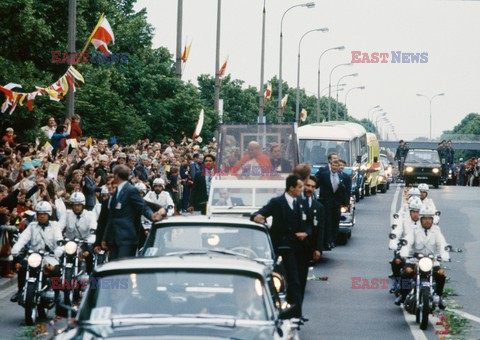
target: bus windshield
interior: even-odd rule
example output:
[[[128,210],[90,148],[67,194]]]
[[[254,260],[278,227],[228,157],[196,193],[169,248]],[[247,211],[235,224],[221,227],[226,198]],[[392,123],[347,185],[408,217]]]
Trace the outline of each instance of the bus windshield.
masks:
[[[309,139],[301,139],[299,142],[299,159],[300,163],[308,163],[313,166],[316,165],[326,165],[328,162],[328,154],[332,152],[337,153],[338,157],[346,161],[347,162],[347,166],[351,166],[350,161],[350,149],[348,141],[325,140]]]

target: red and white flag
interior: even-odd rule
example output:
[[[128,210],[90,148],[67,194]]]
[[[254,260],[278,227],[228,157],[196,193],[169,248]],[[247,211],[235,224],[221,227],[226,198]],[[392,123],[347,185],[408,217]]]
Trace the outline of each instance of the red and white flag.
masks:
[[[193,135],[192,140],[196,138],[196,137],[200,135],[203,126],[204,120],[204,110],[202,109],[200,113],[198,121]]]
[[[92,37],[91,41],[97,50],[99,50],[106,55],[110,55],[112,53],[108,49],[107,45],[112,41],[114,44],[115,39],[114,34],[108,21],[106,17],[103,17],[100,22]]]
[[[267,88],[265,92],[265,99],[268,100],[271,98],[272,92],[272,87],[271,83],[268,83],[267,86]]]
[[[228,61],[228,58],[227,58],[223,65],[221,67],[219,71],[219,77],[222,78],[224,76],[226,69]]]

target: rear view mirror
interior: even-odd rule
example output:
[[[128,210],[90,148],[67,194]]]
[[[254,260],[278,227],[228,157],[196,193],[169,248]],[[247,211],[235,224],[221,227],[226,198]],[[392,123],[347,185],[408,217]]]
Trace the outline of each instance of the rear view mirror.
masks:
[[[395,225],[394,223],[391,228],[393,230],[397,227],[396,223]]]
[[[392,240],[396,239],[396,234],[392,233],[390,233],[389,236],[390,239]]]
[[[435,214],[436,216],[440,216],[441,215],[441,211],[436,211]]]
[[[449,252],[452,251],[453,248],[451,244],[447,244],[445,247],[445,251]]]
[[[404,246],[408,244],[408,241],[404,239],[401,239],[400,242],[401,245]]]
[[[393,218],[396,219],[400,218],[399,217],[399,216],[396,212],[394,215],[393,213]]]

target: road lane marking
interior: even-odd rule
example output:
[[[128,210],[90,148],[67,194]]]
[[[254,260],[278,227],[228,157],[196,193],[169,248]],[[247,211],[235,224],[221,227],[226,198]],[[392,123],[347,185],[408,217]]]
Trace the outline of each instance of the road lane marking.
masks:
[[[478,317],[463,311],[458,310],[454,309],[447,309],[447,310],[455,313],[465,318],[475,322],[480,323],[480,318]]]

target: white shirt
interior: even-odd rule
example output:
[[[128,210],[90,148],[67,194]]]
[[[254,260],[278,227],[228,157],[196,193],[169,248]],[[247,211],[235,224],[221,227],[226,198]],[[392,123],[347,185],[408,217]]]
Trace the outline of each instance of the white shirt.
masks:
[[[41,129],[45,134],[46,135],[47,135],[50,140],[56,130],[56,126],[50,127],[47,124],[45,127],[44,125]]]
[[[289,206],[293,211],[294,209],[294,202],[295,198],[291,196],[286,192],[285,193],[285,197]]]
[[[338,185],[339,187],[340,182],[338,174],[338,172],[332,173],[334,172],[330,172],[331,175],[330,176],[332,187],[334,191],[338,190]],[[334,182],[334,178],[336,178],[336,186],[335,188]]]
[[[116,199],[118,199],[119,195],[120,195],[121,191],[126,183],[127,183],[127,181],[123,181],[122,183],[117,186],[117,194]]]

